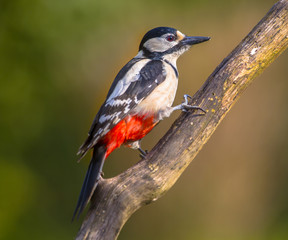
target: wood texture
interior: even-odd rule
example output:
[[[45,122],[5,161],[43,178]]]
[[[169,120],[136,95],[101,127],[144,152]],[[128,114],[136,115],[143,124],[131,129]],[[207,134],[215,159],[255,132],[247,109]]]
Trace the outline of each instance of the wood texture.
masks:
[[[191,103],[202,107],[208,112],[204,115],[199,112],[182,113],[165,135],[150,152],[145,160],[141,161],[121,174],[113,178],[101,180],[92,199],[90,208],[76,239],[94,239],[109,240],[116,239],[122,227],[131,215],[142,206],[156,200],[168,191],[208,140],[226,114],[254,78],[258,75],[288,47],[288,0],[281,0],[273,6],[266,15],[229,55],[222,62],[210,76],[201,88],[193,97]]]

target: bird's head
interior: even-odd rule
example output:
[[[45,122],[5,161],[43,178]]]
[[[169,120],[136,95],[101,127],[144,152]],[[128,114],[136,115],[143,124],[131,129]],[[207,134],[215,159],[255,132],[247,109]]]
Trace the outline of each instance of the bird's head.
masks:
[[[189,49],[192,45],[208,41],[211,37],[190,36],[192,37],[187,36],[179,31],[173,28],[167,27],[157,27],[147,32],[144,36],[140,44],[138,56],[150,58],[159,58],[168,59],[172,61],[176,61],[179,56]]]

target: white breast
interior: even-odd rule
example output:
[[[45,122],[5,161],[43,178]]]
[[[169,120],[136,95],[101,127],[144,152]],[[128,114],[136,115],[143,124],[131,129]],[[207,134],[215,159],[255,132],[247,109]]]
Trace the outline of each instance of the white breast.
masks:
[[[166,111],[166,109],[171,107],[174,101],[178,84],[178,78],[175,73],[174,69],[168,64],[164,62],[164,66],[166,71],[166,79],[158,86],[154,89],[150,95],[146,98],[136,107],[135,111],[142,114],[156,114],[161,112]]]

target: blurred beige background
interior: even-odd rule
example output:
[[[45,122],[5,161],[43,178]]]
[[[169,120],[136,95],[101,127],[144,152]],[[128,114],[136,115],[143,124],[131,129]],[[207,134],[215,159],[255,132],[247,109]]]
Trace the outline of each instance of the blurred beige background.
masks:
[[[0,159],[0,239],[71,239],[76,235],[82,219],[71,224],[71,219],[89,161],[89,155],[78,165],[75,153],[85,138],[95,114],[104,100],[109,87],[120,68],[136,54],[142,37],[150,29],[159,26],[172,26],[189,35],[212,36],[212,41],[194,47],[177,61],[180,74],[179,87],[175,103],[180,103],[184,93],[193,94],[219,64],[260,20],[276,1],[267,0],[237,1],[220,0],[138,1],[127,0],[121,1],[88,0],[80,1],[33,0],[28,2],[23,0],[8,1],[2,0],[0,4],[0,126],[1,130]],[[201,240],[276,239],[288,239],[288,160],[287,95],[288,55],[285,51],[247,90],[226,117],[210,140],[171,190],[154,204],[144,207],[134,214],[123,228],[118,240],[130,239],[145,240],[196,239]],[[105,177],[113,177],[138,161],[138,152],[122,148],[111,154],[104,167]],[[142,141],[143,149],[151,149],[167,130],[179,113],[175,113],[160,124]]]

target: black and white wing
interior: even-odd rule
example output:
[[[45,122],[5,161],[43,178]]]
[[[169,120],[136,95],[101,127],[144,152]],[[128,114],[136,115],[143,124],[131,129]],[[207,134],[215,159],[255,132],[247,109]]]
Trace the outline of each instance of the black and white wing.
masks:
[[[100,138],[109,132],[117,123],[123,119],[160,84],[166,79],[166,72],[162,60],[137,59],[133,59],[125,65],[120,71],[116,77],[109,91],[106,99],[103,105],[102,105],[93,122],[89,132],[88,137],[84,143],[80,148],[78,152],[81,158],[85,155],[88,150],[96,145]]]

